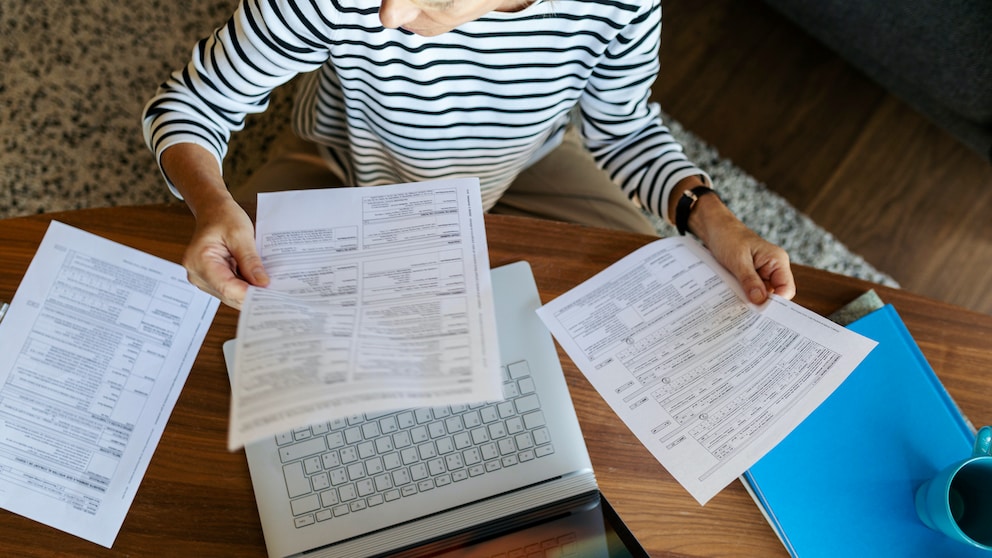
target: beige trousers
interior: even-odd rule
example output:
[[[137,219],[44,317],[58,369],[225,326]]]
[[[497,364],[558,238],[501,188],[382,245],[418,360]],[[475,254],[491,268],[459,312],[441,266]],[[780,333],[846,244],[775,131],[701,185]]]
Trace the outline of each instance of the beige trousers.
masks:
[[[577,134],[570,129],[561,145],[519,175],[490,212],[500,214],[534,217],[613,229],[656,235],[655,228],[636,205],[624,195],[602,170],[598,168],[589,152],[582,146]],[[316,145],[300,139],[288,130],[274,147],[270,159],[243,184],[232,186],[231,190],[236,200],[254,202],[257,193],[301,189],[311,189],[343,186],[341,181],[318,153]]]

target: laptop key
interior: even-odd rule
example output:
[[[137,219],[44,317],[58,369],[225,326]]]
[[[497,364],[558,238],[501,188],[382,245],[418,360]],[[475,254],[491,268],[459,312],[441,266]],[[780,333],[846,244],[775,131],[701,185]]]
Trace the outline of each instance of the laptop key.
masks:
[[[350,464],[347,468],[349,479],[353,481],[366,477],[366,471],[363,463],[361,462]]]
[[[340,450],[340,457],[341,463],[345,464],[349,464],[354,462],[358,460],[359,458],[357,449],[355,447],[347,446]]]
[[[510,454],[515,453],[517,450],[514,443],[512,438],[501,438],[498,443],[498,447],[501,455],[506,456]]]
[[[452,437],[445,437],[436,441],[437,454],[444,455],[450,453],[454,451],[454,443]]]
[[[382,434],[390,434],[398,430],[399,428],[396,418],[392,416],[388,416],[379,420],[379,427]]]
[[[508,418],[516,413],[514,405],[509,401],[505,401],[497,404],[497,409],[501,418],[504,419]]]
[[[343,484],[348,481],[347,473],[344,468],[336,468],[330,472],[330,478],[332,485],[337,486]]]
[[[321,503],[324,508],[329,508],[339,503],[338,495],[336,490],[327,490],[320,493]]]
[[[340,501],[344,502],[348,502],[356,499],[358,495],[354,484],[346,484],[338,489],[339,491]]]
[[[351,427],[344,431],[345,440],[347,444],[354,444],[362,440],[363,438],[362,432],[360,428],[356,427]]]
[[[470,434],[466,432],[460,432],[453,437],[454,441],[455,448],[458,450],[462,450],[471,446],[472,443]]]
[[[452,410],[448,407],[438,407],[433,409],[434,420],[440,420],[450,416]]]
[[[408,484],[411,480],[409,472],[405,469],[398,469],[392,473],[393,483],[394,486],[400,486]]]
[[[381,458],[376,457],[365,462],[365,467],[368,475],[373,476],[383,472],[385,468],[381,459]]]
[[[312,434],[309,428],[303,429],[295,430],[293,434],[295,440],[303,440],[312,437]]]
[[[501,422],[497,422],[490,425],[489,428],[489,438],[493,440],[497,440],[507,435],[507,430],[505,424]]]
[[[519,388],[521,393],[526,394],[530,394],[535,392],[536,390],[535,384],[532,378],[528,377],[529,378],[524,378],[519,381]]]
[[[328,449],[336,449],[345,445],[344,437],[342,432],[334,432],[326,435],[326,440],[328,445]]]
[[[445,456],[446,464],[448,470],[452,470],[459,469],[464,466],[464,462],[460,453],[453,453]]]
[[[472,429],[477,427],[482,424],[482,420],[481,416],[479,412],[473,410],[463,415],[463,421],[466,429]]]
[[[472,447],[463,452],[464,460],[465,464],[470,466],[478,463],[482,460],[481,453],[478,448]]]
[[[323,423],[319,423],[311,426],[311,430],[312,434],[317,436],[327,434],[329,431],[329,425],[325,422]]]
[[[419,481],[429,477],[427,465],[423,463],[416,463],[410,467],[410,473],[412,481]]]
[[[327,473],[321,473],[316,475],[311,478],[313,487],[315,491],[323,490],[330,487],[330,483],[328,479]]]
[[[480,413],[483,423],[491,423],[499,420],[499,412],[495,406],[489,406],[483,407],[480,411]]]
[[[533,429],[546,424],[546,420],[542,411],[537,411],[524,415],[524,424],[528,430],[533,430]]]
[[[307,475],[313,475],[322,470],[321,459],[317,456],[308,458],[303,461],[305,471]]]
[[[528,363],[525,360],[507,365],[507,370],[511,378],[516,379],[530,375],[530,371]]]
[[[531,411],[537,410],[540,406],[539,400],[536,394],[531,394],[515,400],[515,404],[518,414],[525,414]]]
[[[463,430],[464,427],[460,416],[453,416],[445,419],[445,426],[448,433],[453,434]]]
[[[291,506],[294,517],[296,516],[316,511],[321,508],[318,494],[311,494],[311,495],[291,501]]]
[[[481,447],[481,451],[483,459],[487,461],[494,459],[499,456],[499,452],[495,443],[489,443]]]
[[[397,420],[400,427],[404,429],[408,428],[416,424],[415,418],[412,412],[407,411],[401,413],[397,416]]]
[[[374,493],[375,492],[374,483],[372,479],[366,478],[356,483],[357,495],[364,498]]]
[[[431,421],[433,417],[430,408],[417,408],[414,412],[415,417],[418,424],[423,424]]]
[[[398,453],[393,452],[383,456],[383,464],[386,470],[392,470],[397,468],[401,466],[402,464],[400,456]]]
[[[380,475],[374,478],[375,485],[377,492],[385,492],[392,488],[392,479],[391,475],[385,474],[384,475]]]
[[[323,437],[315,437],[296,444],[286,446],[279,448],[280,457],[283,463],[293,461],[321,453],[327,450]]]
[[[521,432],[525,429],[523,421],[521,417],[516,416],[509,418],[506,422],[507,432],[512,435],[513,434],[517,434]]]
[[[537,429],[533,431],[534,438],[537,445],[542,445],[550,442],[550,434],[546,427],[542,427]]]
[[[341,463],[338,454],[335,452],[329,452],[321,455],[322,464],[324,469],[331,469],[341,465]]]
[[[311,490],[310,480],[305,476],[301,462],[295,462],[283,466],[283,471],[289,497],[294,498],[309,493]]]

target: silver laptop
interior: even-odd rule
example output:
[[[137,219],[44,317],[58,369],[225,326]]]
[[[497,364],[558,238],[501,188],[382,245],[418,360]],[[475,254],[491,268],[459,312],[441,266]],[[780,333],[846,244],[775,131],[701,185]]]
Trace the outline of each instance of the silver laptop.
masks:
[[[592,468],[552,339],[535,312],[541,303],[529,264],[519,262],[492,270],[505,400],[479,404],[409,409],[394,412],[336,418],[249,445],[246,453],[269,556],[359,557],[397,554],[417,548],[432,548],[432,555],[445,552],[445,540],[463,547],[469,538],[490,539],[513,525],[535,524],[543,514],[561,517],[565,508],[599,495]],[[232,341],[224,345],[227,362],[232,363]],[[551,537],[567,545],[569,537]]]

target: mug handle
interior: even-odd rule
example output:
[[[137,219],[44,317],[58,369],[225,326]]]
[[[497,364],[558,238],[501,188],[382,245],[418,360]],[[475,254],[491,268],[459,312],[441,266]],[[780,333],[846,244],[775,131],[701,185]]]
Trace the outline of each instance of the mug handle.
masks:
[[[992,456],[992,426],[983,426],[978,432],[974,448],[973,457],[977,457]]]

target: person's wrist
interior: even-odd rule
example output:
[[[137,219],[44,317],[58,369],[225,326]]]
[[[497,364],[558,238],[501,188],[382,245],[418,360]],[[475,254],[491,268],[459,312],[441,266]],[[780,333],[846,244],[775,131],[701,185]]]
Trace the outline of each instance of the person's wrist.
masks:
[[[226,219],[233,215],[243,213],[244,209],[234,200],[226,190],[211,190],[200,192],[196,197],[186,198],[187,205],[190,209],[195,219],[199,220],[211,220]]]
[[[721,200],[717,195],[706,195],[698,198],[688,219],[688,230],[694,234],[704,244],[709,245],[714,233],[720,229],[740,224],[739,220]]]
[[[705,184],[694,186],[683,191],[676,204],[675,210],[674,223],[679,234],[683,236],[689,231],[689,218],[701,198],[709,196],[717,196],[712,188]]]

